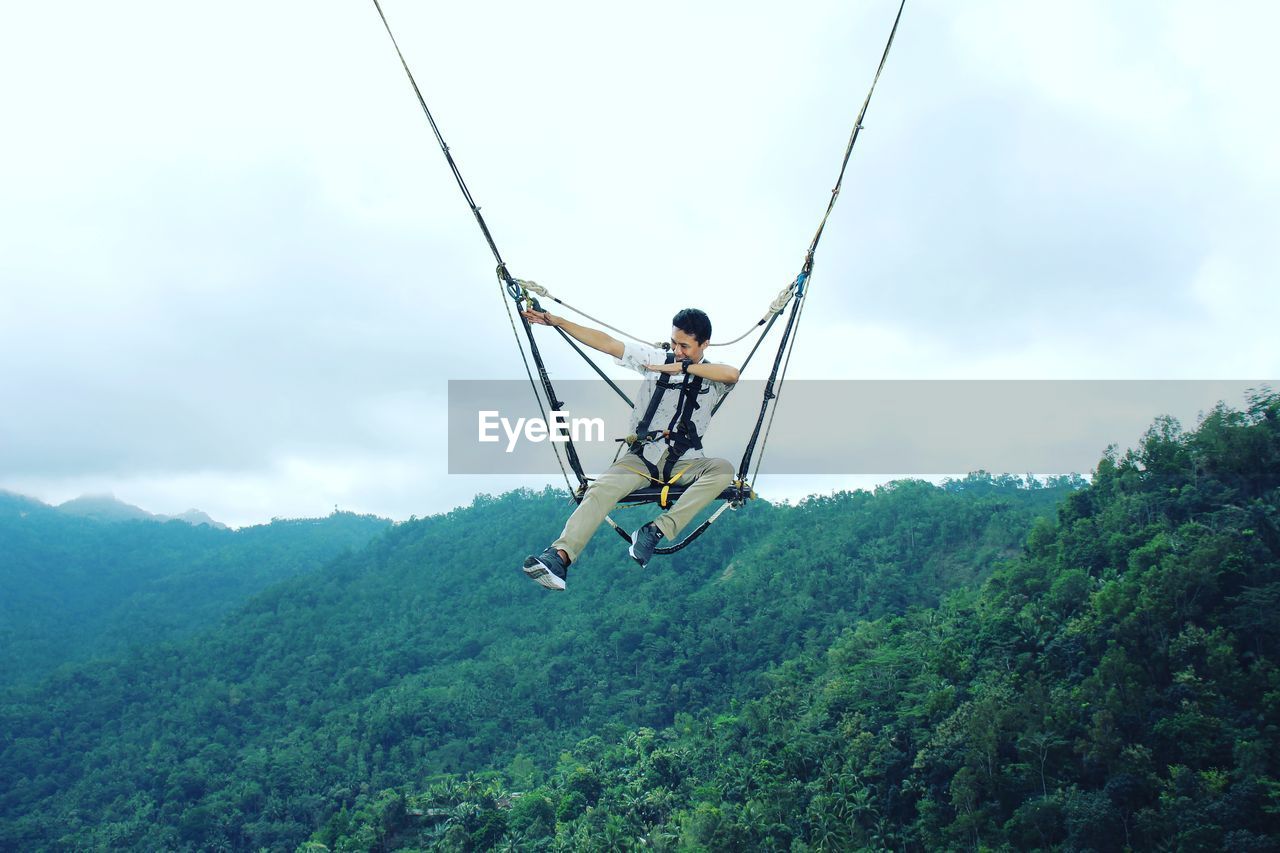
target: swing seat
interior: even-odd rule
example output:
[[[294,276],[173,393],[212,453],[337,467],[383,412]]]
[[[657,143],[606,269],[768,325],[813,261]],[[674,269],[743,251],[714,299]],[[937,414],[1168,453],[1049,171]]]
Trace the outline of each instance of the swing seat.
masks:
[[[618,503],[636,505],[650,503],[659,503],[664,509],[674,503],[686,490],[688,486],[678,484],[667,487],[656,485],[650,485],[639,488],[621,499]],[[731,484],[722,491],[716,499],[742,503],[755,495],[749,488],[735,484]],[[663,501],[664,487],[666,492],[666,501]]]
[[[682,549],[706,531],[725,510],[739,508],[749,499],[756,497],[754,491],[743,480],[737,480],[721,492],[717,498],[726,502],[710,516],[702,521],[698,527],[679,541],[670,545],[657,547],[654,553],[665,555],[672,554]],[[677,485],[666,487],[666,503],[662,502],[664,487],[657,485],[651,485],[635,490],[617,503],[635,505],[654,502],[665,508],[675,501],[686,490],[687,486]],[[606,516],[606,521],[620,537],[630,544],[633,540],[630,534],[610,517]],[[585,485],[575,493],[575,499],[580,502],[585,491]]]
[[[663,497],[664,486],[650,484],[635,490],[618,501],[618,505],[640,505],[650,503],[657,503],[664,509],[674,503],[686,490],[688,486],[679,484],[666,487],[665,503]],[[724,489],[716,498],[739,505],[756,496],[755,492],[748,486],[740,481],[736,481]],[[585,487],[580,487],[574,497],[580,502],[585,492]]]

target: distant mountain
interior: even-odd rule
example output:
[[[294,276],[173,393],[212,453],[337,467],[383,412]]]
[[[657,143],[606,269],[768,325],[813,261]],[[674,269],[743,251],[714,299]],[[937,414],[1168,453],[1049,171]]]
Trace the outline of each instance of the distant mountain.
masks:
[[[112,495],[84,495],[58,505],[55,509],[66,514],[103,521],[154,520],[154,515],[136,506],[120,501]]]
[[[311,572],[345,551],[359,549],[391,526],[390,520],[339,512],[322,519],[284,520],[233,531],[195,509],[183,514],[182,523],[165,519],[107,496],[82,497],[55,508],[12,492],[0,492],[0,681],[0,686],[39,679],[66,662],[120,655],[129,649],[174,640],[206,627],[275,582]]]
[[[63,513],[105,522],[113,522],[142,520],[162,522],[172,520],[178,520],[194,525],[207,525],[212,527],[226,529],[226,525],[216,521],[202,511],[193,508],[177,515],[169,515],[155,514],[136,506],[122,501],[110,494],[102,495],[84,495],[57,505],[56,510]]]
[[[48,511],[53,510],[48,505],[36,499],[6,490],[0,488],[0,514],[7,513],[20,514],[24,513]]]
[[[206,513],[197,509],[193,508],[179,514],[170,516],[157,516],[163,520],[174,520],[183,521],[194,526],[205,525],[219,529],[228,529],[228,526],[215,520]]]

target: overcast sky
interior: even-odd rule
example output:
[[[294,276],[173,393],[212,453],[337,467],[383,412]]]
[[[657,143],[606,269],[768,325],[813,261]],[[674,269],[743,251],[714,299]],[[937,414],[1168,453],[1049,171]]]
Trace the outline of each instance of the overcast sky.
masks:
[[[0,24],[0,487],[53,502],[104,491],[158,513],[198,507],[233,525],[347,509],[401,518],[440,511],[529,480],[447,476],[444,426],[446,380],[523,376],[487,250],[416,103],[372,3],[286,0],[191,5],[141,0],[119,4],[55,1],[7,6]],[[1185,378],[1268,379],[1280,373],[1280,249],[1279,61],[1270,41],[1280,28],[1280,7],[1270,3],[910,1],[821,249],[790,376],[829,379]],[[721,338],[745,330],[799,269],[897,8],[896,2],[443,4],[384,0],[386,13],[513,273],[644,335],[666,336],[672,311],[689,303],[707,308]],[[548,358],[557,377],[586,377],[585,369],[549,343]],[[790,496],[841,482],[776,482]]]

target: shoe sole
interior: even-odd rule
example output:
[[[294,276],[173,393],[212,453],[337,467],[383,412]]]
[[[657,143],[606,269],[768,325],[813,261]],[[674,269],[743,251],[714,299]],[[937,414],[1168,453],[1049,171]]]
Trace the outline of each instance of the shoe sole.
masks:
[[[545,588],[557,591],[562,591],[566,589],[565,581],[554,574],[551,570],[535,557],[530,556],[524,561],[523,570],[528,577]]]
[[[636,554],[634,548],[634,540],[628,549],[629,556],[643,568],[647,566],[647,561],[642,561]]]

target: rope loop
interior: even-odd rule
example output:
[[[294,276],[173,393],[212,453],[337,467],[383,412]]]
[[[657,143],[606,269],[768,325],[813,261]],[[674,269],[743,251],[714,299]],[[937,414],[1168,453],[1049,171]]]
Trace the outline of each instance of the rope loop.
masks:
[[[524,296],[519,280],[512,277],[503,261],[497,265],[496,274],[499,280],[513,301],[520,302]]]
[[[540,285],[533,281],[517,279],[516,280],[521,286],[527,290],[544,297],[555,298],[549,293],[548,289]]]
[[[765,319],[771,316],[781,313],[790,299],[793,291],[796,287],[799,279],[797,280],[780,291],[777,296],[770,305],[765,315]]]

